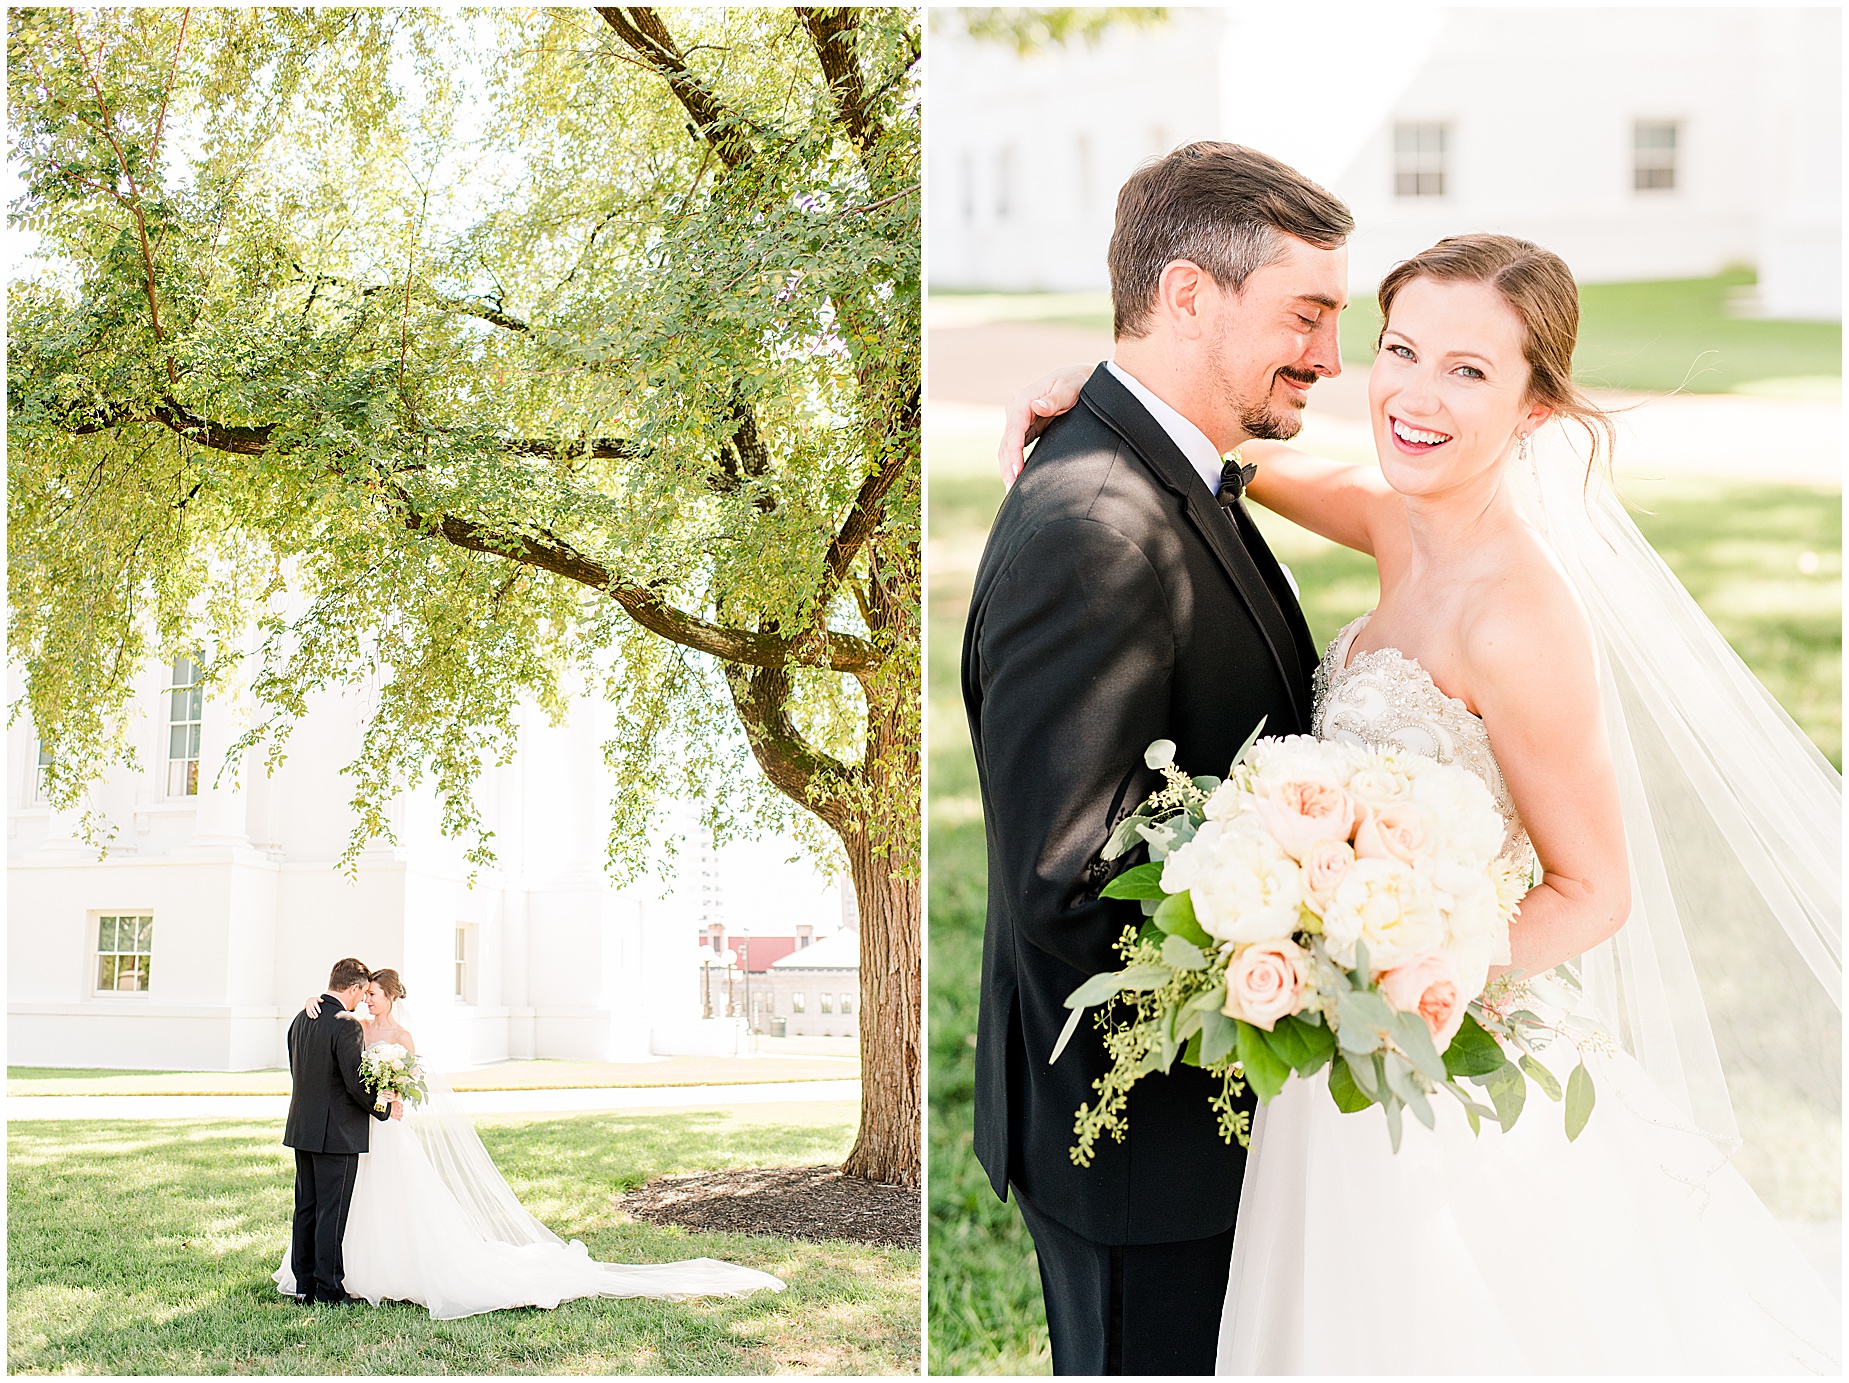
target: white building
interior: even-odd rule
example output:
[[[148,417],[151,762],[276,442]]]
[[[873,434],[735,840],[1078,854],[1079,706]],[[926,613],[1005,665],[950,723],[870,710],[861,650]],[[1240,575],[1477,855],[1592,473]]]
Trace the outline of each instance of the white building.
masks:
[[[1220,138],[1264,148],[1343,197],[1359,223],[1350,251],[1354,287],[1370,290],[1389,266],[1446,234],[1483,229],[1524,235],[1562,254],[1584,282],[1708,276],[1735,262],[1758,266],[1760,312],[1782,317],[1840,320],[1841,18],[1839,9],[1434,8],[1408,5],[1299,8],[1252,5],[1175,11],[1168,24],[1109,30],[1094,47],[1076,42],[1022,57],[1003,44],[974,42],[943,20],[931,35],[928,231],[930,284],[939,289],[1094,291],[1108,288],[1105,258],[1118,187],[1139,164],[1194,138]]]
[[[8,731],[8,921],[9,1059],[13,1064],[223,1070],[283,1065],[286,1025],[342,955],[399,970],[410,990],[404,1014],[435,1061],[445,1068],[527,1057],[641,1061],[656,1053],[737,1051],[737,1023],[702,1023],[697,982],[700,919],[720,904],[720,877],[779,922],[806,915],[825,933],[839,925],[838,889],[809,866],[787,862],[795,844],[693,849],[677,880],[618,890],[604,871],[610,790],[600,746],[609,735],[607,703],[591,697],[574,700],[569,724],[555,729],[537,709],[523,713],[514,761],[484,770],[475,792],[498,862],[471,882],[460,844],[444,837],[432,788],[402,794],[390,811],[395,843],[377,841],[362,853],[353,879],[335,869],[354,821],[342,768],[358,754],[367,694],[362,687],[316,698],[289,741],[287,759],[267,778],[255,753],[246,757],[237,785],[215,781],[227,749],[242,729],[235,697],[204,697],[190,659],[169,668],[150,668],[138,687],[131,724],[140,770],[113,769],[87,795],[115,832],[105,857],[78,839],[76,813],[52,812],[42,798],[36,736],[24,717]]]

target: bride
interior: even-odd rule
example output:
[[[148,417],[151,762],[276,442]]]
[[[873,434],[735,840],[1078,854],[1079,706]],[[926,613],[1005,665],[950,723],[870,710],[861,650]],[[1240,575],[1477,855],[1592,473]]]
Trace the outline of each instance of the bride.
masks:
[[[1384,321],[1368,392],[1379,470],[1316,459],[1275,442],[1246,443],[1239,459],[1258,465],[1245,494],[1299,525],[1375,558],[1380,602],[1337,634],[1316,672],[1313,728],[1320,737],[1405,747],[1476,770],[1497,796],[1509,850],[1538,870],[1511,932],[1512,969],[1532,978],[1546,1017],[1594,1037],[1543,1054],[1560,1079],[1583,1054],[1595,1077],[1598,1107],[1574,1143],[1539,1096],[1509,1133],[1488,1124],[1478,1138],[1446,1101],[1432,1130],[1409,1123],[1397,1156],[1377,1116],[1341,1114],[1319,1080],[1292,1082],[1255,1116],[1220,1330],[1221,1373],[1775,1373],[1840,1371],[1840,1306],[1734,1164],[1788,1200],[1834,1201],[1840,1152],[1840,778],[1735,656],[1639,534],[1596,463],[1611,423],[1570,382],[1578,315],[1576,284],[1558,256],[1509,236],[1451,237],[1393,269],[1378,290]],[[1089,369],[1062,370],[1016,397],[1001,455],[1010,480],[1031,420],[1071,409]],[[1582,423],[1593,443],[1592,468],[1539,429],[1564,418]]]
[[[520,1205],[482,1146],[471,1122],[440,1075],[425,1068],[428,1097],[402,1118],[381,1122],[372,1128],[369,1152],[360,1156],[342,1245],[347,1293],[377,1305],[386,1298],[423,1304],[434,1319],[451,1319],[520,1306],[555,1308],[563,1301],[591,1296],[683,1299],[702,1295],[743,1295],[760,1289],[783,1290],[784,1283],[770,1274],[705,1258],[665,1264],[631,1265],[595,1262],[580,1241],[564,1242]],[[415,1040],[394,1014],[406,991],[395,970],[374,971],[366,995],[368,1048],[393,1042],[415,1056]],[[274,1276],[280,1292],[295,1295],[295,1282],[288,1250]],[[307,1003],[310,1018],[317,1016],[318,997]]]

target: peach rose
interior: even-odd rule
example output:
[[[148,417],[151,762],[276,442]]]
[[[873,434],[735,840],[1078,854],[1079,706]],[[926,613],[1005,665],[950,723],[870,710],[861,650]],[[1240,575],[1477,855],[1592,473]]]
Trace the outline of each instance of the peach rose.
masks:
[[[1429,951],[1383,973],[1378,981],[1380,992],[1390,1006],[1401,1012],[1418,1013],[1430,1030],[1437,1048],[1442,1054],[1460,1027],[1467,1009],[1468,997],[1463,993],[1452,960],[1444,951]]]
[[[1257,798],[1255,805],[1260,821],[1292,858],[1300,860],[1310,847],[1320,841],[1347,841],[1354,827],[1357,805],[1342,788],[1329,783],[1306,779],[1293,779],[1274,784],[1267,793]]]
[[[1289,939],[1253,943],[1237,953],[1226,968],[1227,996],[1222,1013],[1270,1032],[1279,1019],[1299,1012],[1303,1008],[1308,954]]]
[[[1304,853],[1300,861],[1306,905],[1320,916],[1332,897],[1337,886],[1356,859],[1354,848],[1345,841],[1325,840],[1315,842]]]
[[[1410,866],[1435,856],[1439,845],[1436,815],[1427,808],[1411,801],[1374,807],[1366,812],[1355,835],[1355,850],[1358,857],[1394,860]]]

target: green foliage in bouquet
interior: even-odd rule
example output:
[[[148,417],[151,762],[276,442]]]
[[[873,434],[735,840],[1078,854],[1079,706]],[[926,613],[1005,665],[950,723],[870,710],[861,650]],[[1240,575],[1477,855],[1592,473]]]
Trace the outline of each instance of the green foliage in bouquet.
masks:
[[[1406,1110],[1428,1128],[1436,1126],[1430,1096],[1441,1090],[1460,1103],[1474,1133],[1487,1118],[1507,1132],[1522,1113],[1530,1080],[1552,1101],[1566,1100],[1566,1135],[1575,1140],[1591,1116],[1595,1090],[1582,1058],[1563,1087],[1534,1054],[1562,1036],[1586,1050],[1608,1045],[1601,1035],[1550,1023],[1528,1007],[1533,990],[1517,977],[1499,977],[1474,1001],[1442,1055],[1421,1015],[1392,1008],[1372,980],[1366,945],[1358,942],[1352,968],[1333,960],[1318,937],[1322,920],[1305,907],[1302,932],[1311,963],[1314,1001],[1300,1012],[1278,1018],[1270,1029],[1227,1014],[1226,960],[1234,944],[1216,942],[1197,920],[1190,893],[1166,893],[1161,885],[1166,857],[1194,839],[1221,778],[1188,776],[1175,766],[1172,741],[1152,743],[1144,759],[1166,782],[1116,829],[1102,854],[1114,861],[1142,843],[1151,857],[1110,880],[1101,897],[1139,902],[1145,919],[1140,927],[1127,927],[1116,945],[1123,969],[1094,975],[1065,999],[1070,1015],[1048,1061],[1060,1057],[1087,1009],[1094,1008],[1112,1066],[1094,1085],[1099,1099],[1077,1110],[1072,1161],[1089,1167],[1101,1135],[1123,1141],[1130,1089],[1147,1074],[1171,1072],[1177,1061],[1218,1075],[1222,1087],[1211,1102],[1223,1140],[1249,1144],[1251,1115],[1234,1103],[1247,1090],[1268,1103],[1293,1075],[1307,1079],[1327,1066],[1330,1098],[1346,1114],[1381,1105],[1394,1151],[1399,1151]],[[1234,758],[1229,774],[1243,762],[1263,731],[1262,719]],[[1551,977],[1577,991],[1578,979],[1563,965]]]

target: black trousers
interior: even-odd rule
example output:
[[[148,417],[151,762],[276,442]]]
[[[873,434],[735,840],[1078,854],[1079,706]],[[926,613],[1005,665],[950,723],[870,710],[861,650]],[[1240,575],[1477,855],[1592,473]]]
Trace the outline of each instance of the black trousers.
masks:
[[[345,1296],[342,1244],[357,1172],[359,1153],[318,1153],[296,1150],[295,1208],[290,1259],[298,1293],[310,1300],[338,1300]]]
[[[1214,1371],[1221,1313],[1227,1286],[1234,1230],[1200,1240],[1146,1245],[1105,1245],[1082,1237],[1037,1209],[1015,1189],[1015,1198],[1036,1245],[1056,1375],[1211,1375]]]

